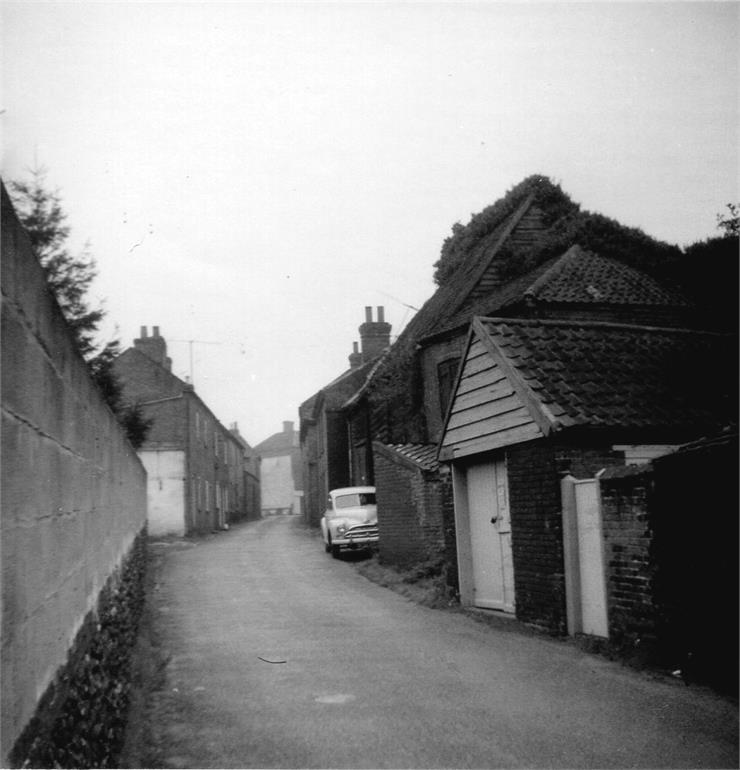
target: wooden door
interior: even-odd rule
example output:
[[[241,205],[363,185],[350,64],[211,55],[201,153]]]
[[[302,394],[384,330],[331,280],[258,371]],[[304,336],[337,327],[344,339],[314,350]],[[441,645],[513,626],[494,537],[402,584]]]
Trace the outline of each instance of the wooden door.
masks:
[[[514,576],[511,546],[511,526],[505,463],[502,459],[470,466],[467,470],[468,507],[470,519],[470,530],[473,588],[473,604],[479,607],[514,612]]]

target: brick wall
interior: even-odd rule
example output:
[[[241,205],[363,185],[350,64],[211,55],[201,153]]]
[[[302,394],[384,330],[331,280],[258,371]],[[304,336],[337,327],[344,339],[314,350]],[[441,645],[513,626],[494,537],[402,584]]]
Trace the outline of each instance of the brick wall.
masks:
[[[343,413],[327,410],[325,423],[326,427],[326,481],[327,485],[326,494],[322,499],[324,502],[329,491],[350,485],[349,453],[347,425]]]
[[[449,522],[450,510],[450,482],[441,480],[437,472],[425,471],[382,445],[375,443],[375,462],[379,533],[379,555],[382,562],[403,566],[428,559],[441,557],[446,554],[445,525],[445,509]]]
[[[320,485],[317,462],[318,458],[318,427],[312,423],[304,423],[301,430],[301,443],[304,490],[304,519],[309,526],[318,527],[323,510],[320,511]]]
[[[651,465],[627,467],[606,472],[600,479],[607,587],[607,601],[610,639],[618,646],[634,645],[637,641],[648,642],[654,638],[655,626],[655,615],[652,598],[653,567],[650,554],[652,539],[648,502],[653,477]]]
[[[566,634],[565,587],[562,536],[562,512],[559,480],[568,473],[578,478],[591,478],[602,469],[624,466],[623,453],[613,451],[610,444],[583,446],[571,443],[538,440],[510,447],[506,452],[512,527],[512,546],[515,576],[516,613],[519,619],[546,628],[556,634]]]
[[[506,456],[512,531],[512,551],[514,566],[516,613],[518,619],[547,629],[555,633],[566,633],[564,568],[562,544],[562,521],[559,476],[557,472],[554,445],[538,440],[511,447]]]

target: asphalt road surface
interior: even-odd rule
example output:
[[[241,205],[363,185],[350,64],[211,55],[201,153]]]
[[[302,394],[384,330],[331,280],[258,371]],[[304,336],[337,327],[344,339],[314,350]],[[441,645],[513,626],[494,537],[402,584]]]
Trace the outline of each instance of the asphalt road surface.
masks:
[[[164,662],[154,690],[141,695],[128,744],[126,762],[150,766],[204,768],[314,768],[517,768],[738,767],[737,703],[704,689],[649,677],[556,640],[493,628],[462,613],[426,609],[363,578],[349,560],[335,560],[324,552],[320,539],[295,517],[273,517],[198,541],[179,541],[153,546],[161,555],[150,600],[150,633]]]

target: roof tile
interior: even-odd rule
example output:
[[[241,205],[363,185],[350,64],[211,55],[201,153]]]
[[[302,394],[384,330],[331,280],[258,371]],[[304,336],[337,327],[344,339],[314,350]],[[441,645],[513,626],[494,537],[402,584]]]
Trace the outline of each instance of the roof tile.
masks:
[[[707,429],[724,424],[737,415],[737,338],[732,335],[592,322],[573,322],[483,318],[481,322],[496,346],[511,363],[538,399],[565,423],[567,416],[574,424],[616,427],[653,427],[676,428],[704,425]]]

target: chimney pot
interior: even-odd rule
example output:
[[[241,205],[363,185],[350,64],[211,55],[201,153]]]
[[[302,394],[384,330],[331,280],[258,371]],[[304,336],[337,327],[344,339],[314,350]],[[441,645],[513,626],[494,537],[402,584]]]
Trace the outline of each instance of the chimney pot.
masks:
[[[354,341],[353,344],[353,353],[355,354],[359,353],[359,343],[356,341]]]
[[[165,339],[160,336],[159,326],[153,326],[153,336],[149,337],[147,334],[147,326],[141,326],[141,337],[134,340],[134,347],[146,355],[168,371],[171,371],[171,360],[167,355],[167,348]]]
[[[382,306],[378,306],[377,309],[377,320],[380,324],[384,322],[384,307]]]
[[[292,433],[294,428],[294,422],[292,421],[283,421],[283,432],[286,433]]]
[[[366,322],[371,323],[372,321],[372,307],[370,306],[366,306],[365,309]]]

